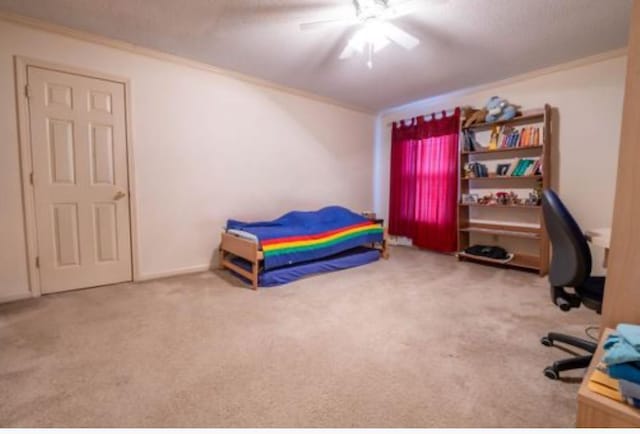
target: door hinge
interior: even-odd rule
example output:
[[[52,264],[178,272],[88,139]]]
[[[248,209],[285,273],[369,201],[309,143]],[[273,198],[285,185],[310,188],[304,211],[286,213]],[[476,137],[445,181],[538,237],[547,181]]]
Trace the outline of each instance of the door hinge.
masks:
[[[31,185],[34,185],[34,174],[32,171],[29,176],[29,180]]]
[[[38,255],[35,259],[35,264],[36,268],[40,268],[40,260]]]
[[[25,85],[24,91],[25,95],[26,98],[30,98],[31,94],[30,90],[30,86],[29,85]]]

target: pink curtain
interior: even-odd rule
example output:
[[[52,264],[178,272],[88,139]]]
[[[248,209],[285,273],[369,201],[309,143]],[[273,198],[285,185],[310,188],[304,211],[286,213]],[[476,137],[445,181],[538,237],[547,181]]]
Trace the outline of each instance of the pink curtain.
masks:
[[[412,120],[410,125],[393,124],[391,154],[391,175],[389,217],[389,234],[410,237],[416,246],[443,252],[451,252],[457,249],[456,223],[458,156],[458,137],[460,112],[457,108],[453,115],[448,117],[444,111],[442,119],[436,119],[434,114],[427,122],[422,117]]]
[[[411,125],[402,126],[394,123],[392,133],[390,186],[389,221],[389,234],[412,238],[413,235],[415,206],[415,197],[416,185],[415,181],[417,140],[415,139],[417,130],[414,119]]]

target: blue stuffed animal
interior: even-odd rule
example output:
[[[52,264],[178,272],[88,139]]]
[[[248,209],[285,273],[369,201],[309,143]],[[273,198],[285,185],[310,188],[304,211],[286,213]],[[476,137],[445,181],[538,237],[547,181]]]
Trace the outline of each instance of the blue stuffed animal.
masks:
[[[509,120],[515,117],[517,113],[517,108],[506,100],[501,98],[497,96],[492,96],[488,101],[486,105],[486,109],[488,113],[485,119],[485,122],[490,123],[500,121],[504,121]]]

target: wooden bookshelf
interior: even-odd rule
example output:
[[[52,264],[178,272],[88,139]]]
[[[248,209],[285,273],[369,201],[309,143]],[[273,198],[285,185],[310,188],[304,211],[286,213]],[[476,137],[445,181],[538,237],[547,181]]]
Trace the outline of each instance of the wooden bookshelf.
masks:
[[[473,151],[463,150],[463,139],[460,144],[459,161],[458,252],[458,259],[537,272],[542,276],[547,275],[549,260],[549,241],[544,226],[541,205],[517,204],[501,205],[497,204],[461,203],[462,194],[474,193],[475,189],[491,190],[494,194],[498,191],[509,191],[513,189],[530,190],[540,184],[543,189],[551,187],[551,119],[552,111],[548,104],[544,108],[530,111],[509,121],[476,124],[466,128],[461,128],[461,140],[463,129],[476,131],[489,130],[495,126],[512,126],[517,129],[535,124],[542,128],[539,144],[492,149],[485,148]],[[518,159],[519,158],[539,158],[542,164],[542,173],[517,176],[499,176],[492,174],[486,177],[463,176],[463,167],[468,163],[478,161],[489,165],[492,160]],[[473,244],[486,244],[486,242],[476,242],[475,237],[484,235],[492,237],[494,245],[500,246],[502,241],[511,240],[524,251],[509,251],[515,255],[508,263],[466,254],[463,250]],[[493,214],[500,218],[500,222],[483,222],[476,214],[488,209],[495,210]],[[531,226],[517,225],[524,216]]]

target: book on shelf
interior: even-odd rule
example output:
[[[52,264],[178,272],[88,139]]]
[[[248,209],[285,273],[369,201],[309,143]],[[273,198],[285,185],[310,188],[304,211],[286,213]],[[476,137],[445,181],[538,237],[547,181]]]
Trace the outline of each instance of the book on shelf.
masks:
[[[519,159],[515,167],[513,173],[512,171],[512,176],[520,176],[521,171],[523,170],[523,166],[525,165],[527,160],[523,159]]]
[[[510,164],[509,170],[507,171],[505,176],[510,176],[514,177],[525,176],[540,175],[542,174],[541,167],[541,163],[540,158],[520,158],[518,159],[514,159]]]
[[[522,166],[517,174],[517,176],[526,176],[530,171],[530,169],[533,165],[534,161],[530,159],[526,159],[522,161]]]
[[[472,162],[474,163],[469,164],[469,168],[475,177],[488,177],[489,175],[488,169],[486,165],[481,163],[476,162]]]
[[[540,159],[534,159],[533,163],[525,173],[525,176],[537,175],[541,174],[540,167],[541,163]]]
[[[524,127],[519,129],[509,126],[503,126],[500,131],[499,148],[503,149],[534,146],[539,146],[540,144],[541,127]]]

